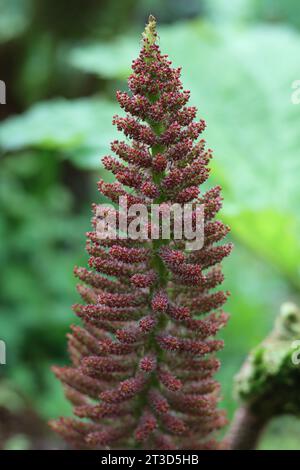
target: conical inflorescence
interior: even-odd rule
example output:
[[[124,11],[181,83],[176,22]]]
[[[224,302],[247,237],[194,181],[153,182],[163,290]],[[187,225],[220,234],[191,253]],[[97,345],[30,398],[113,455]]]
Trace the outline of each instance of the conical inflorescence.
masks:
[[[110,147],[117,157],[107,156],[103,159],[104,167],[112,172],[117,180],[113,183],[99,182],[99,192],[116,205],[112,210],[120,230],[121,211],[117,206],[120,197],[126,198],[128,209],[138,203],[148,208],[153,204],[165,209],[173,204],[182,207],[187,204],[204,207],[203,220],[204,243],[201,249],[187,251],[184,238],[176,239],[172,228],[169,239],[161,236],[161,227],[157,238],[125,238],[118,233],[117,238],[101,238],[97,230],[97,205],[94,205],[93,231],[88,233],[89,268],[75,267],[75,275],[83,282],[77,287],[84,303],[74,305],[74,311],[82,321],[82,326],[73,326],[68,338],[69,352],[72,363],[71,367],[54,367],[54,372],[63,384],[66,396],[74,406],[75,418],[63,418],[51,422],[51,427],[75,447],[98,449],[213,449],[219,446],[213,434],[227,423],[224,413],[218,409],[219,385],[213,377],[220,364],[214,353],[223,347],[223,341],[213,338],[226,323],[228,316],[221,308],[229,295],[218,287],[224,281],[219,262],[231,252],[231,243],[219,244],[230,229],[215,217],[221,207],[220,186],[203,191],[199,187],[207,180],[209,173],[208,165],[212,156],[211,150],[206,150],[204,140],[198,138],[205,128],[204,120],[196,121],[196,107],[187,106],[190,92],[183,90],[180,78],[180,69],[172,68],[167,56],[162,55],[158,46],[155,19],[151,16],[144,32],[141,53],[132,66],[133,72],[128,81],[130,93],[118,92],[117,97],[126,117],[115,116],[113,122],[128,138],[124,141],[114,141]],[[196,217],[192,210],[192,220],[195,224]],[[128,217],[127,224],[133,219]]]

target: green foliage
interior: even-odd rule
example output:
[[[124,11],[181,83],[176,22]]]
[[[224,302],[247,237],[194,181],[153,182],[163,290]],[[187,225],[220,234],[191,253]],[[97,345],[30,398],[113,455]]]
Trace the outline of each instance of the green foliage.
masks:
[[[43,153],[25,152],[1,160],[0,187],[0,201],[1,219],[0,223],[1,301],[0,333],[7,346],[7,365],[0,371],[14,379],[22,391],[32,397],[39,394],[43,386],[43,375],[48,369],[53,359],[64,355],[62,340],[71,320],[70,306],[74,301],[74,282],[72,273],[73,265],[82,259],[84,246],[83,234],[88,227],[88,209],[86,205],[85,217],[74,212],[74,201],[69,191],[59,182],[62,165],[51,153],[44,151]],[[34,388],[35,394],[29,394]]]
[[[1,13],[0,20],[0,43],[10,40],[18,36],[23,33],[26,29],[31,19],[31,12],[32,14],[31,5],[31,0],[0,0],[0,9]]]
[[[254,18],[276,23],[286,23],[291,25],[299,29],[300,27],[300,5],[298,1],[292,0],[287,0],[283,1],[279,0],[264,0],[263,2],[260,0],[252,0],[253,14]]]
[[[28,450],[30,446],[30,443],[28,439],[25,435],[20,434],[16,434],[6,442],[4,451],[5,450],[12,450],[10,451],[19,450]]]
[[[278,306],[290,296],[289,287],[284,278],[278,275],[277,271],[257,257],[253,256],[253,252],[235,241],[235,247],[229,261],[224,263],[225,287],[230,290],[231,295],[226,305],[226,309],[231,315],[230,321],[222,333],[222,337],[225,341],[225,348],[221,353],[222,366],[219,374],[219,378],[222,384],[222,390],[224,397],[222,404],[232,415],[236,405],[232,395],[233,377],[240,368],[250,350],[258,344],[268,333],[272,327]]]
[[[205,8],[209,17],[217,22],[228,23],[234,23],[265,22],[273,24],[286,24],[299,29],[300,25],[300,4],[295,0],[232,0],[229,2],[226,0],[204,0]]]
[[[225,189],[226,203],[223,216],[231,223],[235,236],[269,262],[275,265],[294,285],[299,286],[300,241],[298,235],[300,224],[296,201],[300,200],[298,145],[298,108],[290,103],[291,85],[298,73],[297,63],[293,60],[300,48],[300,40],[297,34],[274,27],[263,27],[240,31],[231,29],[217,31],[201,22],[189,22],[162,29],[160,36],[166,50],[185,71],[184,85],[191,89],[195,104],[200,105],[200,114],[207,120],[208,128],[206,137],[216,154],[214,173]],[[59,148],[68,155],[72,154],[76,164],[92,167],[98,165],[98,156],[107,152],[107,144],[114,134],[111,124],[111,117],[115,111],[115,105],[102,98],[98,101],[90,99],[40,104],[21,117],[11,119],[0,129],[0,144],[6,150],[30,146]],[[96,72],[103,77],[119,78],[127,74],[136,46],[129,37],[110,44],[83,46],[74,50],[71,55],[71,60],[84,71]],[[282,57],[282,65],[279,70],[277,66],[278,56]],[[277,69],[276,80],[272,80],[272,74]],[[187,49],[194,51],[193,55],[185,53]],[[282,132],[283,121],[287,128]]]
[[[131,16],[134,1],[128,0],[123,9],[118,9],[119,2],[102,2],[94,7],[98,14],[86,12],[83,23],[69,24],[67,42],[63,36],[65,17],[56,29],[55,15],[43,15],[43,27],[36,21],[34,30],[29,33],[32,17],[29,1],[0,0],[0,42],[20,39],[16,49],[21,56],[16,55],[9,77],[14,77],[14,83],[9,83],[9,92],[15,91],[19,101],[13,112],[21,112],[23,106],[42,99],[39,103],[0,123],[0,228],[1,298],[0,339],[6,340],[8,347],[8,365],[0,371],[2,375],[9,376],[44,416],[66,415],[69,411],[59,386],[49,370],[50,363],[65,362],[65,334],[71,321],[75,321],[69,308],[77,299],[72,271],[74,264],[84,263],[84,232],[89,228],[90,202],[97,199],[93,170],[101,171],[100,158],[109,152],[109,143],[117,134],[110,121],[118,108],[111,96],[115,88],[122,87],[138,48],[136,36],[125,34],[111,41],[94,42],[102,34],[109,39],[112,30],[119,32]],[[225,405],[232,413],[235,406],[232,396],[232,377],[239,369],[249,349],[260,343],[270,329],[279,304],[290,298],[299,296],[300,279],[299,152],[299,107],[291,104],[291,83],[299,77],[298,57],[300,44],[299,34],[281,23],[298,27],[297,2],[293,1],[217,0],[207,2],[205,7],[215,22],[211,25],[199,20],[181,22],[160,28],[161,43],[176,65],[182,65],[184,86],[191,89],[193,102],[208,125],[205,137],[215,155],[212,172],[216,183],[223,184],[225,200],[223,217],[232,227],[232,237],[236,247],[230,260],[225,263],[226,284],[232,294],[226,307],[233,317],[226,330],[221,375]],[[280,422],[275,423],[262,444],[262,448],[285,448],[299,447],[293,434],[300,431],[296,424],[282,421],[288,435],[283,434]],[[16,436],[8,448],[22,447],[22,437]],[[175,16],[164,3],[163,7],[166,20]],[[72,99],[51,98],[56,95],[89,97]],[[146,15],[139,3],[141,21],[138,26],[139,31]],[[41,10],[50,12],[53,7],[48,0]],[[160,9],[161,2],[153,2],[153,8]],[[87,34],[92,16],[95,21]],[[98,24],[106,25],[100,32]],[[2,69],[7,72],[7,61]]]
[[[137,56],[139,48],[137,42],[134,37],[120,37],[119,39],[109,42],[84,44],[76,47],[70,51],[69,57],[69,61],[71,65],[85,72],[96,74],[105,79],[118,78],[125,79],[127,78],[131,61]]]
[[[49,150],[57,152],[65,158],[71,158],[74,164],[84,168],[98,168],[100,163],[100,157],[108,151],[108,143],[117,135],[111,123],[114,114],[117,108],[115,104],[105,98],[83,98],[75,100],[58,99],[47,102],[41,102],[35,105],[21,116],[10,118],[3,123],[0,128],[0,146],[7,152],[12,152],[28,148],[33,148],[37,150]]]

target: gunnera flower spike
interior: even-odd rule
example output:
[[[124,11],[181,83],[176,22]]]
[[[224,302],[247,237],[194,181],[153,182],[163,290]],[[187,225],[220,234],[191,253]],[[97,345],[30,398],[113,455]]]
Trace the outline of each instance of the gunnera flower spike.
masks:
[[[94,230],[88,233],[87,251],[90,255],[89,268],[75,267],[75,274],[83,283],[77,287],[85,305],[74,305],[74,313],[83,320],[81,326],[72,326],[72,331],[68,336],[71,367],[53,367],[56,375],[63,384],[66,396],[74,406],[75,418],[63,418],[51,422],[51,427],[75,447],[98,449],[213,449],[221,447],[215,439],[215,432],[226,424],[224,413],[217,408],[219,397],[219,384],[213,377],[220,364],[214,353],[222,348],[223,342],[213,337],[226,323],[228,315],[221,309],[229,294],[217,288],[224,281],[219,262],[231,252],[231,244],[219,244],[230,228],[214,218],[221,207],[220,186],[202,192],[199,188],[208,178],[211,150],[206,150],[204,140],[197,139],[205,127],[204,120],[196,121],[196,107],[187,106],[190,94],[182,88],[179,68],[172,68],[167,56],[161,54],[158,44],[155,19],[151,16],[144,32],[140,55],[132,64],[133,72],[128,81],[130,93],[117,92],[117,99],[126,113],[125,117],[115,116],[113,122],[127,137],[126,141],[115,140],[110,147],[119,158],[107,156],[103,159],[104,167],[113,173],[117,181],[113,183],[99,182],[99,192],[117,205],[121,196],[126,197],[128,208],[135,204],[167,206],[176,202],[180,207],[186,204],[201,204],[204,209],[204,243],[202,249],[187,251],[183,239],[175,239],[173,229],[168,240],[160,235],[155,239],[132,239],[119,236],[115,239],[99,237],[97,230],[97,205],[94,205]],[[114,211],[119,224],[121,215],[117,207]]]

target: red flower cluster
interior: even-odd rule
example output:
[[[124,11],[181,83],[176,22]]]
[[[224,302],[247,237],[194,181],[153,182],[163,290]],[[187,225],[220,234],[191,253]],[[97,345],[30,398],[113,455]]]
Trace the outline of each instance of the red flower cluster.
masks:
[[[220,290],[212,291],[224,281],[219,262],[231,252],[231,244],[216,245],[230,230],[222,222],[213,220],[221,206],[220,187],[215,187],[203,193],[198,188],[208,177],[208,164],[212,155],[211,150],[206,150],[204,141],[195,142],[205,127],[204,121],[195,122],[196,108],[187,106],[189,92],[182,89],[180,70],[172,68],[167,56],[160,54],[154,20],[151,16],[143,38],[143,46],[138,59],[133,62],[133,72],[128,82],[131,93],[117,92],[117,99],[126,113],[125,117],[114,116],[114,124],[131,140],[131,144],[114,140],[111,147],[120,159],[106,156],[102,162],[115,176],[117,182],[110,184],[99,181],[99,191],[115,203],[120,196],[127,196],[128,207],[133,204],[166,204],[191,202],[204,205],[204,247],[199,251],[185,252],[183,240],[170,239],[136,240],[122,238],[101,240],[95,230],[87,234],[90,270],[76,267],[75,274],[84,284],[77,287],[86,305],[74,305],[74,313],[83,320],[83,327],[73,326],[69,337],[69,351],[72,362],[72,367],[54,367],[55,374],[63,383],[66,395],[73,405],[75,416],[89,420],[63,418],[51,423],[52,427],[74,446],[82,448],[95,448],[198,449],[219,448],[213,433],[227,422],[224,414],[217,408],[219,384],[212,378],[220,364],[213,354],[222,348],[223,342],[212,338],[226,323],[228,315],[221,310],[229,294]],[[94,205],[94,226],[98,206]]]

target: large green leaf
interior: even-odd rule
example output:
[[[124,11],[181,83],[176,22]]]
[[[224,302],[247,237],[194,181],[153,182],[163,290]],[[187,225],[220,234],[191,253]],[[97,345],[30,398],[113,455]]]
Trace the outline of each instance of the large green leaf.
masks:
[[[17,151],[24,148],[46,149],[56,151],[72,158],[78,165],[86,168],[99,166],[100,157],[108,151],[110,142],[117,134],[112,124],[112,117],[118,109],[116,105],[104,98],[84,98],[71,101],[60,99],[40,103],[35,105],[22,115],[7,119],[0,127],[0,147],[5,151]]]
[[[121,37],[113,42],[93,43],[87,43],[76,47],[70,52],[69,61],[73,66],[85,72],[96,74],[106,79],[115,78],[126,78],[128,75],[129,67],[132,60],[136,58],[139,50],[139,44],[136,37]]]
[[[292,82],[298,77],[299,69],[296,59],[300,50],[299,35],[289,30],[273,27],[259,27],[248,30],[236,30],[228,29],[217,33],[199,23],[183,27],[177,25],[165,32],[161,39],[165,50],[172,55],[177,65],[182,64],[184,85],[192,91],[192,102],[198,106],[201,115],[207,122],[206,140],[216,153],[212,171],[217,181],[223,184],[226,201],[223,214],[233,226],[233,233],[259,254],[278,266],[292,281],[294,285],[300,286],[300,265],[299,208],[300,194],[299,125],[300,107],[291,103]],[[193,49],[194,54],[187,54],[186,50]]]

